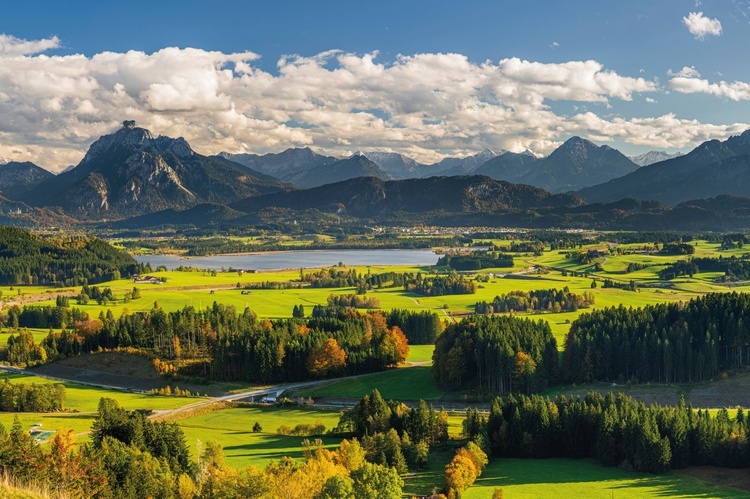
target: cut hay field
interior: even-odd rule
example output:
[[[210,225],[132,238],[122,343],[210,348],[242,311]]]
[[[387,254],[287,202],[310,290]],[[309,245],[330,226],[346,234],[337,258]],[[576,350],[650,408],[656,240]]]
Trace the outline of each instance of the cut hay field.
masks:
[[[492,459],[480,478],[463,495],[464,499],[490,498],[497,487],[503,488],[503,498],[510,499],[521,498],[526,499],[555,497],[600,498],[605,499],[614,498],[744,498],[749,496],[747,491],[711,484],[689,475],[675,472],[662,475],[654,475],[632,472],[618,468],[607,468],[589,460],[553,459],[538,460],[524,459]]]

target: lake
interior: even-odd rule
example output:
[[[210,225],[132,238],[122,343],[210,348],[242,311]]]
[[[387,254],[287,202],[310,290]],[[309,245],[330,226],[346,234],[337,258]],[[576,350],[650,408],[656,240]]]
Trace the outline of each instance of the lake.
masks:
[[[393,249],[375,249],[373,250],[314,250],[288,251],[231,255],[222,255],[199,257],[184,257],[169,255],[139,255],[134,258],[141,263],[150,263],[153,268],[163,265],[171,270],[181,266],[189,266],[202,269],[219,270],[223,267],[248,270],[275,270],[304,267],[304,268],[336,266],[340,261],[349,266],[380,265],[435,265],[439,257],[432,249],[397,250]]]

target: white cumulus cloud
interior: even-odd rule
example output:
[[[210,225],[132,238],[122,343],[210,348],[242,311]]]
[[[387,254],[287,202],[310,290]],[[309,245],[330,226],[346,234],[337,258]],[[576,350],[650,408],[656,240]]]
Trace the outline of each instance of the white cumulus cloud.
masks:
[[[729,99],[735,101],[743,101],[750,100],[750,83],[744,82],[734,82],[730,83],[723,81],[716,83],[712,83],[704,79],[679,76],[671,79],[668,83],[669,88],[681,93],[703,93]]]
[[[701,77],[700,73],[696,70],[694,66],[684,66],[681,70],[677,71],[668,70],[667,74],[670,76],[677,77],[690,78]]]
[[[0,157],[31,161],[57,169],[80,161],[88,146],[101,135],[116,130],[122,120],[134,119],[157,134],[184,136],[199,153],[214,154],[221,151],[266,153],[296,146],[311,146],[335,154],[374,149],[400,152],[429,163],[444,156],[470,154],[487,147],[547,153],[570,135],[583,135],[596,140],[622,139],[634,144],[658,147],[681,148],[705,137],[723,138],[746,129],[746,124],[710,125],[669,116],[635,119],[603,118],[594,112],[641,94],[646,98],[663,90],[654,80],[618,74],[597,61],[538,62],[514,58],[476,63],[461,54],[426,53],[399,56],[390,63],[378,61],[378,53],[356,54],[333,50],[311,56],[289,55],[280,58],[273,72],[260,69],[255,52],[225,53],[194,48],[165,48],[152,53],[136,51],[48,56],[36,52],[42,45],[13,38],[12,46],[24,47],[0,52]],[[572,101],[585,111],[570,117],[552,110],[553,101]],[[670,83],[698,75],[682,69]]]
[[[721,23],[718,19],[714,19],[704,16],[702,12],[691,12],[688,16],[683,17],[682,21],[697,40],[704,41],[707,36],[720,36],[722,33],[722,27]]]

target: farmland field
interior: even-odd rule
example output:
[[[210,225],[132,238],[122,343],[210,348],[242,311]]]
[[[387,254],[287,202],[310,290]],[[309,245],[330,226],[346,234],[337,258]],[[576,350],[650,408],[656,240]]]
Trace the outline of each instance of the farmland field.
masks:
[[[589,264],[582,265],[566,258],[564,250],[545,251],[541,256],[516,255],[514,269],[483,269],[477,274],[488,278],[487,282],[480,282],[476,294],[433,296],[422,296],[407,292],[402,288],[372,289],[367,295],[379,299],[381,309],[399,308],[422,311],[434,311],[446,318],[451,315],[458,317],[471,313],[477,301],[491,301],[494,297],[516,290],[538,290],[568,287],[572,293],[594,292],[596,300],[594,308],[623,305],[637,307],[663,302],[684,301],[710,291],[724,292],[730,290],[728,286],[714,282],[720,273],[698,273],[691,278],[681,277],[666,283],[658,279],[658,271],[668,264],[689,257],[634,253],[602,257]],[[309,313],[313,306],[326,304],[329,295],[356,292],[352,287],[335,288],[253,289],[245,293],[237,287],[264,282],[286,282],[299,279],[300,270],[239,273],[235,271],[215,272],[194,269],[190,271],[165,271],[152,274],[167,280],[164,284],[135,284],[126,279],[99,284],[103,287],[110,286],[115,294],[120,296],[135,286],[141,291],[141,298],[100,305],[93,301],[86,305],[76,305],[72,298],[71,305],[84,309],[91,317],[110,311],[117,316],[125,312],[145,311],[153,308],[155,303],[168,312],[187,306],[203,308],[216,302],[234,306],[239,310],[249,307],[262,318],[288,318],[294,305],[304,305]],[[534,313],[531,317],[546,320],[550,325],[560,348],[572,321],[587,309],[581,309],[575,312],[557,313]],[[408,272],[429,272],[430,267],[410,266],[359,266],[354,268],[357,273]],[[739,250],[719,251],[719,244],[697,241],[695,256],[725,257],[744,254]],[[39,295],[41,305],[53,305],[57,289],[21,286],[22,293]],[[602,283],[605,278],[624,283],[635,281],[640,287],[636,292],[615,288],[603,288]],[[540,265],[552,269],[546,274],[524,274],[528,270]],[[733,283],[731,290],[750,291],[748,283]],[[646,267],[626,274],[628,264],[638,264]],[[621,245],[624,250],[636,250],[638,245]],[[44,330],[34,331],[35,340],[44,336]],[[521,273],[511,278],[503,277],[511,270]],[[570,272],[588,272],[589,276],[573,276]],[[593,278],[600,282],[596,289],[591,287]],[[603,249],[605,245],[594,245],[590,247]],[[601,270],[595,270],[595,263],[601,264]],[[184,265],[191,265],[188,258]]]

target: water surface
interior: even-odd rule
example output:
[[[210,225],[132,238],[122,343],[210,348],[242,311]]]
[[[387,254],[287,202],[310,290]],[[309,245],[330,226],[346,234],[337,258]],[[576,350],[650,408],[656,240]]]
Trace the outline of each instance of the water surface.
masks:
[[[203,269],[220,270],[222,267],[247,270],[275,270],[304,267],[304,268],[333,266],[341,262],[348,266],[379,265],[435,265],[439,257],[432,249],[423,249],[398,250],[393,249],[375,249],[371,250],[308,250],[209,256],[201,257],[184,257],[169,255],[140,255],[134,257],[138,262],[151,264],[153,268],[163,265],[171,270],[181,266],[190,266]]]

